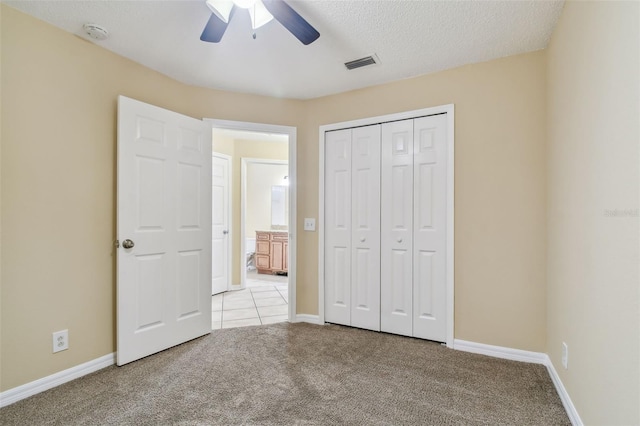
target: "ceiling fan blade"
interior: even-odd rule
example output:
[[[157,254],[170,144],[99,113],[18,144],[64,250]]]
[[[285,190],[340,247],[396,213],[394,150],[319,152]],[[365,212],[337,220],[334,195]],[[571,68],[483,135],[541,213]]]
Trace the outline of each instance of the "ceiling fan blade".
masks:
[[[318,39],[320,35],[318,31],[314,28],[292,8],[282,0],[262,0],[264,5],[274,18],[278,21],[289,31],[305,45],[307,45]]]
[[[227,28],[228,24],[221,19],[214,13],[212,13],[201,35],[200,40],[207,42],[217,43],[220,42]],[[229,22],[235,11],[235,5],[231,10],[229,17]]]

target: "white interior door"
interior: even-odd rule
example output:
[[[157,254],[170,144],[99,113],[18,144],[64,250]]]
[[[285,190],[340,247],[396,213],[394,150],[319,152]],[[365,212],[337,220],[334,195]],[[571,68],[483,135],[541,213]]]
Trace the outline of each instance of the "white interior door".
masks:
[[[350,288],[351,272],[351,129],[326,132],[325,217],[325,318],[328,322],[346,325],[351,325],[351,293]]]
[[[413,310],[413,336],[438,341],[446,341],[446,276],[447,174],[446,115],[442,114],[414,119],[414,215]]]
[[[381,207],[381,331],[410,336],[412,335],[413,302],[412,296],[413,203],[413,153],[414,149],[413,120],[406,120],[382,124],[382,177],[381,196],[383,201]]]
[[[230,217],[229,213],[230,205],[230,157],[220,154],[214,153],[212,160],[212,290],[212,294],[217,294],[228,290],[230,278],[230,236],[229,232],[230,228]]]
[[[198,120],[120,96],[118,107],[117,237],[120,243],[117,253],[117,364],[122,365],[208,333],[211,328],[211,127]]]
[[[356,327],[379,331],[380,327],[380,154],[381,129],[379,124],[352,129],[352,175],[352,192],[351,203],[352,215],[351,226],[352,230],[351,271],[351,325]]]

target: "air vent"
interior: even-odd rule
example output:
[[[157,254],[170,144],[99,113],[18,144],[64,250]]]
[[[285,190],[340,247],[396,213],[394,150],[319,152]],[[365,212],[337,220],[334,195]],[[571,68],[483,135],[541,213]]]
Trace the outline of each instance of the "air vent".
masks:
[[[371,55],[362,58],[347,62],[344,64],[347,69],[350,70],[367,66],[378,64],[379,62],[377,55]]]

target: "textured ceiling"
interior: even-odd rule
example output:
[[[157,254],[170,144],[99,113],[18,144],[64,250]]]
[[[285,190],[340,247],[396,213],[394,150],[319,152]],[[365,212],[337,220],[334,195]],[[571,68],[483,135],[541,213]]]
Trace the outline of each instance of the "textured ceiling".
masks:
[[[308,99],[420,75],[464,65],[545,48],[561,12],[564,1],[513,1],[329,0],[287,1],[290,5],[320,32],[320,39],[305,47],[275,20],[257,30],[257,38],[252,40],[249,16],[245,9],[235,14],[221,42],[217,44],[201,42],[199,37],[210,15],[204,0],[160,1],[122,1],[118,0],[64,1],[1,0],[6,4],[75,34],[82,35],[83,23],[96,23],[105,27],[110,33],[109,39],[95,43],[184,83],[197,86],[289,98]],[[347,71],[344,62],[376,53],[382,63],[371,67]]]

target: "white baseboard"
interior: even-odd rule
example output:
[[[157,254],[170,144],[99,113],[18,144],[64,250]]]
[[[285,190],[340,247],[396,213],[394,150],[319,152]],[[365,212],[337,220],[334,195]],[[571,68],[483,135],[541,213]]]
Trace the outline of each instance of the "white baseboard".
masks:
[[[583,423],[578,413],[555,368],[547,354],[545,365],[546,366],[550,376],[559,395],[566,412],[573,426],[583,426]]]
[[[292,322],[303,322],[320,325],[324,325],[323,324],[320,320],[318,315],[302,314],[297,314]]]
[[[534,352],[484,344],[455,339],[453,349],[480,354],[503,359],[540,364],[546,367],[562,403],[573,426],[583,426],[583,423],[578,413],[560,379],[548,355],[544,353]]]
[[[485,355],[493,357],[517,361],[541,364],[546,364],[546,360],[548,360],[548,356],[544,353],[528,351],[498,346],[489,345],[456,339],[454,339],[453,349],[458,350]]]
[[[116,354],[112,353],[93,360],[51,375],[0,393],[0,407],[4,407],[26,398],[42,392],[101,369],[115,364],[116,358]]]

